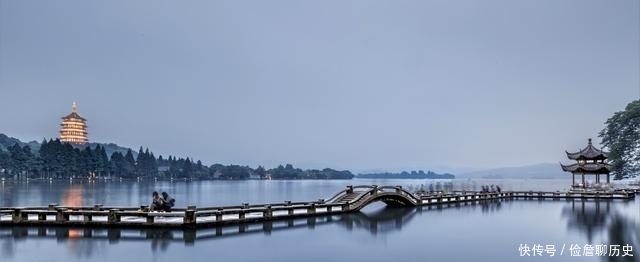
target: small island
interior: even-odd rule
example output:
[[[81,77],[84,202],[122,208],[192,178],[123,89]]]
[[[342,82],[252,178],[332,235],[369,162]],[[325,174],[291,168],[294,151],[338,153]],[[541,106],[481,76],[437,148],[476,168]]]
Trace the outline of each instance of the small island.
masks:
[[[398,173],[391,173],[387,172],[383,173],[376,173],[358,174],[357,178],[382,179],[453,179],[456,177],[452,174],[446,173],[440,174],[430,171],[425,172],[421,170],[417,171],[413,171],[409,172],[405,171]]]

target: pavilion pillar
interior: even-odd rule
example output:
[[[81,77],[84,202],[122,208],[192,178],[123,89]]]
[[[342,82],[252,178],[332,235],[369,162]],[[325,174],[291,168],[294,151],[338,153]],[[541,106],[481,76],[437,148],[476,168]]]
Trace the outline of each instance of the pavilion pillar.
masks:
[[[584,173],[581,174],[582,178],[582,187],[585,188],[586,188],[585,177]]]
[[[572,186],[575,186],[575,173],[572,173]]]
[[[600,184],[600,174],[596,174],[596,184]]]
[[[607,184],[610,184],[610,174],[607,174]]]

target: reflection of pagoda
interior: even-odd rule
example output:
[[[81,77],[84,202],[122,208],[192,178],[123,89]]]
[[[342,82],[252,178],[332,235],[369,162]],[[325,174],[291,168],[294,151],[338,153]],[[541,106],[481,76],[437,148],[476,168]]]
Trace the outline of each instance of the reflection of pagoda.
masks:
[[[77,112],[77,107],[75,102],[73,102],[72,107],[72,111],[68,116],[62,117],[63,121],[61,124],[60,135],[60,140],[63,142],[75,144],[84,144],[88,142],[87,131],[86,119],[82,118]]]
[[[610,184],[610,166],[605,162],[609,154],[593,146],[591,138],[589,138],[587,147],[575,153],[566,152],[568,158],[577,161],[577,163],[569,165],[561,165],[563,171],[572,173],[572,185],[575,186],[575,175],[579,173],[582,177],[581,187],[586,187],[585,176],[589,174],[595,175],[595,183],[600,185],[600,174],[606,174],[607,176],[606,184]]]
[[[613,214],[610,201],[598,201],[590,202],[578,200],[580,205],[576,207],[576,201],[572,200],[571,207],[567,206],[562,210],[563,216],[568,217],[568,227],[584,232],[587,236],[589,242],[592,242],[594,235],[604,232],[610,219]]]

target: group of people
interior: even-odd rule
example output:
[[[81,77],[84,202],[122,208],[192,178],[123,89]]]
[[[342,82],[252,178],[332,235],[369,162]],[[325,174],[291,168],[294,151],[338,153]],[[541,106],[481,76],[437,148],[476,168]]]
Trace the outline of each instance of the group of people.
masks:
[[[501,190],[500,186],[491,184],[493,185],[483,185],[482,188],[481,192],[484,193],[500,193],[501,191]]]
[[[175,199],[171,198],[168,193],[164,192],[161,193],[162,197],[161,198],[157,191],[152,192],[152,203],[150,207],[149,211],[159,211],[170,212],[172,207],[175,205]]]

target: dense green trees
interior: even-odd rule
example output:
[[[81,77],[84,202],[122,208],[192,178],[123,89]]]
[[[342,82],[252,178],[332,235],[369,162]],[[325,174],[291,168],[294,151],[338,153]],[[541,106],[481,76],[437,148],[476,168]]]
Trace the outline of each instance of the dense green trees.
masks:
[[[93,146],[81,146],[75,147],[67,143],[63,143],[57,140],[42,141],[37,152],[32,152],[31,147],[26,145],[21,147],[19,141],[5,150],[0,149],[0,176],[14,176],[45,179],[54,178],[85,178],[108,177],[135,178],[186,179],[224,179],[229,180],[258,179],[350,179],[354,176],[348,171],[338,171],[330,169],[316,170],[303,170],[296,168],[289,164],[268,170],[261,166],[255,169],[247,166],[214,164],[209,167],[203,165],[201,161],[194,161],[189,158],[178,158],[174,156],[156,158],[152,152],[140,147],[136,155],[129,148],[125,154],[115,151],[108,157],[104,146],[98,143]]]
[[[303,170],[298,168],[294,168],[290,163],[285,166],[281,165],[274,169],[268,170],[267,175],[274,179],[349,179],[353,178],[353,174],[349,171],[339,171],[327,168],[320,170],[313,169],[309,170]]]
[[[616,113],[605,122],[605,128],[599,133],[602,140],[602,145],[606,146],[610,150],[609,159],[614,177],[614,179],[621,179],[633,177],[640,175],[640,100],[636,100],[628,104],[624,110]]]

